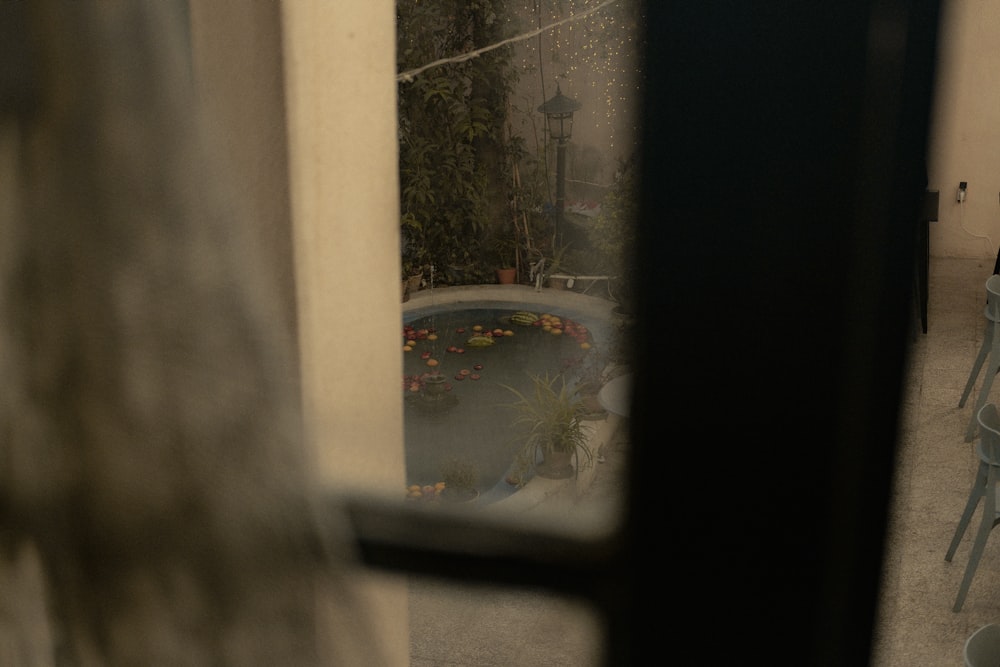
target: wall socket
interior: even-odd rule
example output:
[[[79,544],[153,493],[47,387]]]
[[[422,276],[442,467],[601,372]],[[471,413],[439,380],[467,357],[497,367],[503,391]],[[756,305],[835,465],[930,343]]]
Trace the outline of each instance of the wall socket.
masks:
[[[960,182],[959,187],[957,193],[956,201],[960,203],[965,201],[967,193],[967,182],[962,181],[964,182]]]

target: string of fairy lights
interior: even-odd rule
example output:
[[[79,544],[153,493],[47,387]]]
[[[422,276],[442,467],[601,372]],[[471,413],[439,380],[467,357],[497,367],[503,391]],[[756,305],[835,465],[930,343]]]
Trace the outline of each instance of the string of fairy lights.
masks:
[[[637,104],[641,74],[638,63],[639,33],[642,21],[637,0],[510,0],[506,18],[509,38],[399,73],[396,80],[405,83],[429,69],[445,64],[465,61],[502,46],[512,45],[513,63],[518,68],[520,84],[515,105],[527,116],[555,92],[557,81],[563,93],[586,99],[576,126],[586,133],[604,137],[610,151],[628,155],[636,136],[634,115]],[[583,169],[582,177],[599,178]]]
[[[563,93],[586,99],[586,104],[581,108],[579,128],[609,137],[609,149],[627,152],[636,135],[633,114],[637,104],[641,74],[638,63],[641,16],[635,0],[623,0],[595,5],[592,0],[521,0],[509,11],[512,17],[535,16],[540,24],[553,24],[568,16],[581,18],[576,21],[561,23],[541,33],[537,39],[520,42],[515,48],[514,64],[519,68],[522,82],[535,82],[524,86],[523,91],[533,91],[538,97],[530,100],[539,104],[554,93],[557,80]]]

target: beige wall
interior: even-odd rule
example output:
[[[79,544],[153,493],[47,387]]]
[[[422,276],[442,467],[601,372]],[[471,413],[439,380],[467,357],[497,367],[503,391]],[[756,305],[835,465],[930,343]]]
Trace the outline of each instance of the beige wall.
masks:
[[[319,475],[334,490],[401,492],[405,486],[402,430],[399,263],[394,0],[374,0],[363,3],[296,0],[283,5],[292,210],[295,246],[304,399],[308,434],[317,447]],[[357,575],[359,597],[345,610],[343,598],[326,600],[331,623],[359,617],[371,619],[378,647],[388,665],[408,665],[409,637],[405,585],[375,575]],[[359,664],[376,660],[372,654]]]
[[[204,100],[219,123],[214,138],[239,168],[238,188],[266,223],[256,233],[261,244],[289,273],[284,277],[291,317],[297,317],[302,399],[308,440],[314,447],[317,482],[336,492],[382,492],[401,496],[404,485],[400,334],[394,1],[380,0],[358,3],[299,0],[278,4],[249,4],[236,0],[192,0],[191,13],[195,77]],[[410,661],[406,589],[399,579],[352,571],[346,588],[320,595],[319,608],[328,628],[318,632],[340,664],[405,665]],[[358,618],[371,625],[355,632]]]
[[[942,21],[939,43],[937,86],[929,147],[929,187],[940,191],[939,221],[931,224],[931,256],[981,258],[993,261],[1000,246],[1000,76],[1000,3],[981,0],[945,0],[942,7]],[[959,181],[968,182],[968,195],[964,205],[955,202]]]

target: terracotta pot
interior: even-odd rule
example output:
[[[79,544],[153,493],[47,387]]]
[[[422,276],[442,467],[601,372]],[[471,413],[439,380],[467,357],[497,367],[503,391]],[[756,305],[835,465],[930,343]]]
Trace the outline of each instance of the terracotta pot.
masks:
[[[567,289],[568,279],[564,277],[550,276],[548,280],[548,285],[550,288],[563,290]]]
[[[572,463],[573,454],[570,452],[548,452],[545,456],[544,460],[536,466],[536,474],[541,477],[549,479],[565,479],[573,476],[574,470]]]
[[[496,270],[497,279],[499,284],[514,284],[516,280],[517,274],[516,268],[500,268]]]

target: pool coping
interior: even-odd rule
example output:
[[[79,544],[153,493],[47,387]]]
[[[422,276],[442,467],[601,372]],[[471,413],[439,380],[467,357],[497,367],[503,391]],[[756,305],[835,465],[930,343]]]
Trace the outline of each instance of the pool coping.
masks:
[[[544,306],[544,310],[566,309],[576,315],[613,325],[618,318],[615,309],[618,304],[602,297],[593,296],[565,289],[519,285],[474,285],[468,286],[434,287],[411,294],[410,299],[402,303],[404,320],[408,317],[417,317],[439,306],[484,302],[495,304],[509,304],[531,306]],[[591,465],[581,470],[573,477],[565,479],[548,479],[535,475],[525,485],[507,497],[484,506],[492,510],[514,515],[539,511],[544,504],[547,511],[553,500],[572,501],[587,490],[596,473],[601,448],[613,438],[625,418],[609,413],[605,419],[585,422],[590,432],[587,444],[593,454]]]

